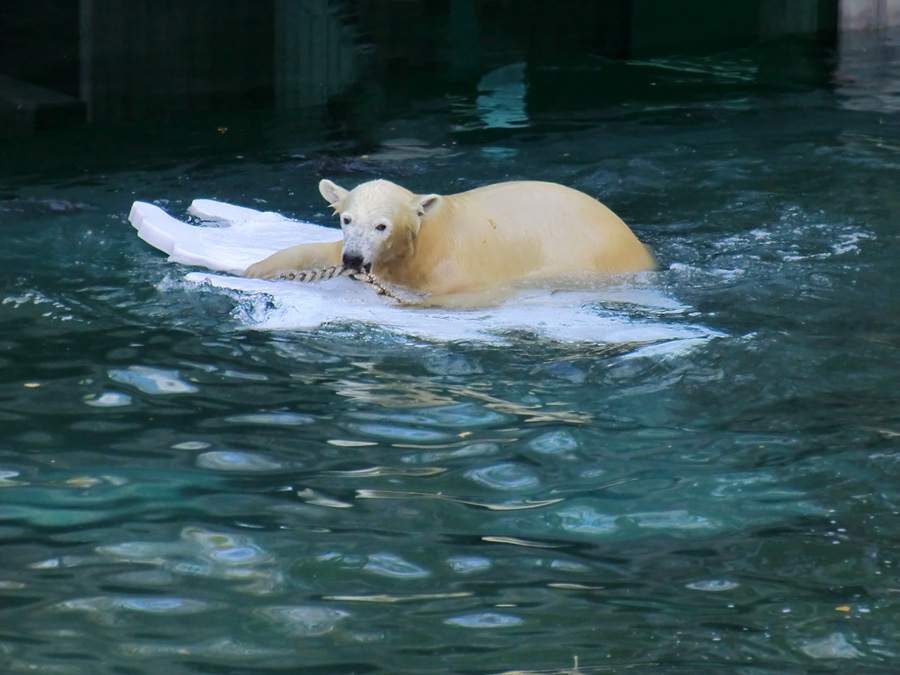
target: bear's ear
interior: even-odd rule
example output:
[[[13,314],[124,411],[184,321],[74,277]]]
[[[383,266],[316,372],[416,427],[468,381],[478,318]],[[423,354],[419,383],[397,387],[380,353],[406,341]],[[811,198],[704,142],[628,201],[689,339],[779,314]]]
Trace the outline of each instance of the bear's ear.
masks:
[[[420,217],[431,215],[438,210],[442,202],[442,196],[435,194],[431,194],[427,195],[417,196],[412,205],[414,209]]]
[[[322,179],[319,184],[319,189],[320,193],[325,199],[336,211],[340,211],[344,200],[349,193],[349,191],[339,186],[327,179]]]

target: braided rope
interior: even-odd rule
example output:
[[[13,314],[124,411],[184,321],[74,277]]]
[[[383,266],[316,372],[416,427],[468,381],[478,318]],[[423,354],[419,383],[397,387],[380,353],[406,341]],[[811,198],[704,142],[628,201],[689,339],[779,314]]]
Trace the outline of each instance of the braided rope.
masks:
[[[326,281],[336,277],[347,276],[362,283],[380,295],[385,296],[401,303],[406,301],[402,298],[397,296],[379,282],[375,276],[368,272],[338,264],[328,267],[286,272],[279,275],[278,279],[298,281],[308,283]]]

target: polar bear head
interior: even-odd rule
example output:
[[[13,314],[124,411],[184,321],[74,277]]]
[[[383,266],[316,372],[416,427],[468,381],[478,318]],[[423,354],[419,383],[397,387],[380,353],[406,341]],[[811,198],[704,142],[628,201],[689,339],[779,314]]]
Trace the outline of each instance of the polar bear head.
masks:
[[[342,261],[344,265],[369,271],[375,266],[383,265],[413,255],[422,218],[434,213],[441,206],[442,198],[436,194],[417,195],[394,183],[384,180],[377,180],[364,183],[349,191],[324,178],[319,185],[320,192],[340,217],[343,234]]]

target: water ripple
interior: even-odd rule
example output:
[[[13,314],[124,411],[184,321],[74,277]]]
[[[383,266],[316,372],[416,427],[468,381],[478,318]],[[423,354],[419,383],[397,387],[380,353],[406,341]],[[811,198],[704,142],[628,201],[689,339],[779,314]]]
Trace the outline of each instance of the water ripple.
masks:
[[[564,431],[552,431],[544,434],[533,439],[529,442],[529,447],[538,452],[544,454],[553,454],[569,452],[576,450],[580,447],[578,442],[571,433]]]
[[[679,532],[683,534],[705,532],[712,533],[723,530],[724,524],[711,517],[691,513],[685,510],[631,512],[626,515],[605,513],[590,505],[576,505],[572,504],[557,511],[553,517],[562,531],[574,534],[596,536],[635,536],[657,532]]]
[[[685,584],[688,589],[710,592],[721,592],[733,590],[741,585],[733,581],[714,579],[709,580],[704,580]]]
[[[443,450],[433,450],[425,451],[403,456],[402,461],[406,463],[431,463],[470,458],[473,457],[486,457],[500,454],[501,448],[497,443],[489,442],[480,442],[453,449]]]
[[[174,394],[195,392],[200,391],[197,387],[183,380],[178,370],[168,370],[142,366],[131,366],[126,369],[111,369],[108,374],[113,381],[133,386],[143,392],[150,394]]]
[[[57,607],[61,609],[83,611],[99,615],[105,615],[118,611],[128,611],[153,614],[178,615],[199,613],[210,609],[211,605],[204,601],[174,597],[126,597],[99,596],[93,597],[73,599],[58,603]]]
[[[185,546],[179,543],[163,542],[150,542],[132,541],[98,546],[97,551],[102,554],[119,559],[140,562],[157,560],[161,562],[168,557],[182,553],[186,550]]]
[[[145,579],[145,586],[155,587],[165,575],[219,579],[241,583],[242,592],[265,597],[284,585],[284,571],[276,564],[275,557],[250,537],[217,532],[189,526],[183,530],[178,541],[159,541],[155,542],[133,541],[97,546],[97,552],[106,558],[158,566],[158,571]],[[134,583],[140,583],[142,576],[133,577]]]
[[[470,470],[463,475],[479,484],[492,488],[502,490],[523,490],[536,487],[540,482],[539,478],[527,468],[519,464],[511,463],[504,463]]]
[[[284,469],[284,464],[270,459],[261,454],[236,451],[210,451],[199,455],[196,460],[197,466],[204,469],[232,472],[274,472]]]
[[[492,567],[492,563],[490,559],[478,556],[453,556],[448,559],[448,564],[453,571],[462,574],[466,574],[485,571]]]
[[[86,404],[95,407],[118,407],[127,406],[132,403],[132,398],[125,394],[118,392],[106,392],[99,395],[90,395],[84,398]]]
[[[261,659],[286,658],[295,656],[293,650],[286,648],[272,648],[240,641],[229,636],[199,642],[180,644],[176,641],[158,642],[126,642],[119,645],[118,650],[122,655],[139,659],[162,658],[169,664],[175,659],[194,658],[203,658],[229,662],[235,661],[244,663]]]
[[[259,425],[268,426],[300,426],[312,424],[316,421],[314,418],[308,415],[286,412],[274,412],[270,413],[260,413],[236,415],[226,417],[225,421],[232,424]]]
[[[276,630],[294,637],[309,637],[323,635],[333,630],[342,621],[351,615],[348,612],[329,607],[309,606],[285,606],[281,607],[270,607],[258,610],[256,615],[273,624]]]
[[[851,644],[847,639],[845,635],[839,632],[835,632],[821,639],[807,642],[801,646],[802,651],[809,656],[816,659],[856,659],[864,656],[864,653]]]
[[[271,559],[270,555],[247,537],[237,536],[195,528],[187,528],[182,535],[185,540],[199,545],[202,557],[219,564],[243,566],[253,566]]]
[[[213,561],[222,564],[229,565],[242,566],[255,565],[270,560],[271,556],[260,548],[254,545],[236,545],[238,546],[217,547],[207,553],[208,557]]]
[[[431,575],[430,571],[407,561],[397,555],[390,553],[377,553],[368,556],[368,560],[364,566],[365,570],[374,574],[381,576],[403,579],[418,579],[425,578]]]
[[[444,443],[455,438],[452,434],[442,432],[412,427],[381,424],[351,424],[347,426],[352,430],[360,434],[388,441],[397,441],[405,443]]]
[[[21,486],[29,484],[27,482],[18,480],[16,479],[20,476],[20,472],[13,470],[0,470],[0,488]]]
[[[413,426],[433,426],[447,428],[462,428],[469,429],[474,427],[495,425],[509,421],[509,417],[476,404],[468,403],[417,408],[414,412],[380,414],[358,413],[354,416],[359,419],[368,420],[379,420]]]
[[[446,624],[467,628],[486,629],[506,628],[520,625],[525,622],[522,618],[512,615],[493,612],[482,612],[480,613],[470,614],[453,617],[445,620]]]

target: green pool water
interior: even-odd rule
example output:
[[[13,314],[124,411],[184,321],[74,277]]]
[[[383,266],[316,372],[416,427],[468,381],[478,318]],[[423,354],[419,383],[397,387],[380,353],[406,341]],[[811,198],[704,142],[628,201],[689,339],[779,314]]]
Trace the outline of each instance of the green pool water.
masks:
[[[900,318],[897,217],[900,200],[900,98],[883,84],[899,67],[884,51],[856,53],[852,79],[761,81],[755,50],[717,57],[619,62],[585,58],[552,71],[585,84],[584,95],[547,89],[548,69],[513,68],[479,94],[393,100],[366,134],[262,111],[64,130],[0,142],[0,666],[3,673],[122,674],[630,672],[687,673],[895,672],[900,652]],[[451,192],[505,179],[560,181],[596,196],[620,214],[657,253],[663,269],[630,284],[674,300],[669,310],[622,302],[603,305],[620,320],[709,331],[682,349],[623,342],[557,341],[520,329],[499,344],[388,333],[375,324],[344,322],[304,331],[266,331],[248,319],[259,300],[186,284],[182,267],[138,240],[126,217],[133,200],[152,201],[180,216],[193,198],[212,198],[322,223],[331,222],[315,186],[323,176],[348,185],[381,176],[422,191]],[[534,321],[554,322],[551,309]]]

